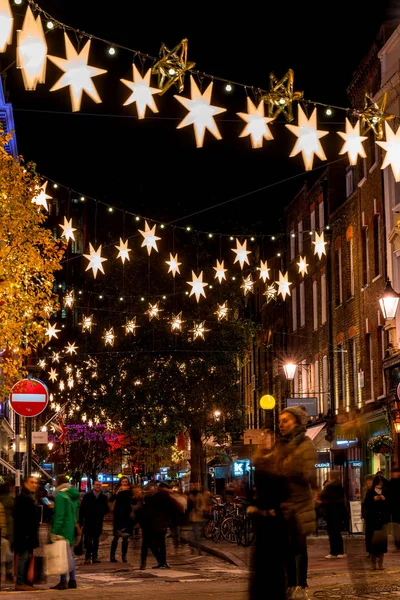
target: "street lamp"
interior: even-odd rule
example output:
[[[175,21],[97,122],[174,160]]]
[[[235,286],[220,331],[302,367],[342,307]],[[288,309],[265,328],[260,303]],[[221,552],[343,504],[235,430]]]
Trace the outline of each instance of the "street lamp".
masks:
[[[294,379],[297,367],[298,366],[294,363],[290,362],[286,363],[283,367],[285,373],[286,379],[291,381]]]
[[[390,279],[387,277],[386,284],[382,298],[379,299],[380,306],[385,320],[391,320],[395,318],[396,313],[400,297],[400,294],[394,291],[391,285]]]

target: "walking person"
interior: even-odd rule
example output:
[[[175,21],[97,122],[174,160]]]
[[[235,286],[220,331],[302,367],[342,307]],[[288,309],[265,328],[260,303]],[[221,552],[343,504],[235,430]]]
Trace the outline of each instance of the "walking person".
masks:
[[[364,523],[365,545],[365,549],[367,553],[367,558],[370,559],[371,557],[371,547],[372,537],[373,531],[369,528],[367,528],[366,519],[366,510],[364,502],[366,495],[369,490],[373,489],[374,475],[370,474],[365,477],[362,492],[362,518]]]
[[[202,530],[203,530],[204,518],[204,514],[206,506],[204,501],[204,497],[200,489],[195,487],[190,490],[188,504],[188,520],[192,528],[192,538],[195,546],[200,543]],[[200,556],[201,554],[201,549],[197,549]],[[191,552],[195,552],[194,546]]]
[[[9,482],[0,483],[0,503],[4,509],[5,530],[1,522],[1,510],[0,513],[0,518],[1,536],[7,540],[9,544],[9,550],[13,551],[13,531],[14,527],[13,522],[14,498],[11,493]],[[6,561],[6,582],[13,583],[13,560]]]
[[[325,556],[326,559],[345,558],[342,531],[343,521],[346,515],[345,502],[345,495],[344,488],[340,480],[340,472],[332,470],[329,474],[328,479],[319,497],[327,525],[328,534],[329,538],[330,550],[329,554]]]
[[[391,519],[392,521],[392,530],[395,546],[397,550],[400,550],[400,468],[395,466],[392,470],[392,476],[389,482],[388,486],[390,494]]]
[[[79,523],[83,530],[84,538],[84,543],[86,551],[84,564],[94,564],[102,562],[98,559],[99,539],[102,533],[104,517],[109,513],[108,499],[102,491],[101,481],[96,480],[93,484],[92,490],[84,495],[81,504],[79,514]]]
[[[51,588],[56,590],[77,589],[75,559],[72,551],[72,547],[75,542],[78,518],[79,491],[76,487],[66,484],[66,478],[59,478],[60,485],[56,488],[53,519],[51,529],[51,534],[64,538],[68,542],[69,562],[71,568],[69,572],[69,580],[67,583],[68,573],[61,574],[59,583]]]
[[[314,533],[316,526],[316,515],[313,489],[316,490],[316,453],[312,441],[306,435],[307,414],[300,406],[285,408],[280,414],[279,427],[281,436],[275,447],[277,466],[277,471],[283,476],[288,493],[288,497],[280,506],[287,523],[288,531],[287,572],[289,600],[304,600],[308,599],[307,590],[308,559],[307,542],[307,535]]]
[[[383,563],[384,555],[388,549],[388,525],[390,521],[390,509],[389,490],[382,475],[376,475],[374,479],[372,488],[367,491],[363,504],[363,514],[365,515],[366,527],[366,536],[369,540],[369,549],[371,560],[371,566],[372,570],[383,570]]]
[[[18,555],[17,578],[15,588],[16,591],[30,591],[35,588],[28,580],[28,570],[30,561],[33,555],[33,550],[38,547],[38,534],[39,522],[37,509],[35,501],[35,496],[38,486],[38,482],[35,477],[29,476],[24,478],[20,493],[16,497],[13,514],[14,530],[14,551]]]
[[[128,477],[122,477],[118,488],[115,495],[110,498],[111,503],[115,501],[114,505],[113,522],[113,531],[114,537],[111,544],[110,555],[110,562],[115,563],[119,561],[115,558],[119,540],[121,537],[122,555],[122,561],[127,563],[127,555],[129,539],[132,533],[132,491]]]

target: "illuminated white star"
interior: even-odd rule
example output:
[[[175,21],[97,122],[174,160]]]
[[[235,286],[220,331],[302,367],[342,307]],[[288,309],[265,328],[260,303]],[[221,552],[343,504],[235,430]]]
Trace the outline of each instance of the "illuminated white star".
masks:
[[[234,264],[238,261],[242,270],[244,268],[243,267],[245,263],[249,264],[248,254],[252,254],[250,253],[252,252],[247,250],[247,241],[246,239],[242,245],[239,241],[236,237],[236,249],[232,249],[232,251],[236,253],[236,258],[235,256]]]
[[[72,389],[74,385],[74,381],[72,377],[69,377],[67,381],[67,386],[68,384],[69,389]]]
[[[248,113],[237,113],[239,117],[247,123],[239,137],[250,136],[252,148],[262,148],[264,139],[268,141],[273,139],[272,134],[267,124],[275,119],[264,116],[264,100],[261,100],[257,107],[254,105],[251,99],[247,96],[247,107]]]
[[[91,43],[90,38],[78,55],[67,34],[64,31],[64,35],[66,50],[66,59],[48,55],[48,58],[60,69],[65,72],[50,91],[55,91],[68,86],[70,87],[70,94],[73,112],[80,110],[83,93],[84,91],[95,103],[100,103],[101,99],[91,78],[106,73],[106,70],[93,67],[88,65],[89,52]]]
[[[86,272],[87,271],[92,268],[94,278],[95,280],[97,275],[97,271],[100,270],[104,275],[104,271],[102,263],[106,261],[106,258],[101,257],[102,246],[101,244],[98,248],[96,252],[90,242],[89,245],[89,249],[90,255],[83,255],[89,262],[86,268]]]
[[[63,380],[60,380],[59,385],[59,387],[60,391],[64,391],[65,387],[65,384]]]
[[[159,305],[160,301],[158,301],[153,305],[149,302],[149,307],[147,311],[144,313],[149,315],[149,321],[150,321],[154,318],[159,319],[159,313],[164,310],[159,307]]]
[[[122,239],[121,237],[120,240],[119,246],[115,245],[115,246],[119,251],[117,258],[121,258],[123,265],[126,259],[130,262],[129,252],[131,252],[131,249],[129,249],[128,244],[128,240],[124,243]]]
[[[264,261],[260,261],[260,267],[258,267],[258,269],[260,272],[260,279],[262,279],[264,283],[265,283],[268,278],[269,280],[269,272],[270,270],[267,265],[267,261],[263,262]]]
[[[204,290],[205,287],[208,286],[208,283],[203,283],[203,271],[199,272],[201,273],[197,277],[193,270],[192,273],[192,281],[186,283],[192,286],[189,296],[195,295],[198,303],[201,295],[206,298]]]
[[[60,353],[54,352],[53,350],[52,358],[52,362],[57,363],[59,363],[60,359]]]
[[[67,292],[64,298],[64,303],[65,307],[72,308],[75,300],[73,290],[70,290],[72,291]]]
[[[82,316],[82,320],[80,324],[82,329],[82,332],[88,331],[90,333],[92,328],[95,323],[93,321],[93,315],[88,315],[90,316]]]
[[[8,45],[12,43],[13,25],[13,14],[11,9],[9,0],[1,0],[0,5],[0,52],[5,52]]]
[[[245,279],[244,278],[241,287],[243,289],[244,295],[247,295],[249,293],[253,293],[253,288],[255,283],[253,280],[251,275],[247,275],[249,276]]]
[[[133,81],[122,79],[121,80],[132,92],[132,93],[123,105],[125,106],[135,102],[137,109],[139,119],[144,119],[147,106],[154,113],[159,113],[154,99],[152,95],[161,93],[161,89],[154,88],[150,87],[151,69],[148,70],[146,74],[142,77],[135,64],[133,64]]]
[[[38,361],[38,365],[41,369],[45,369],[46,365],[46,363],[45,359],[42,359]]]
[[[384,142],[377,141],[376,143],[383,148],[386,152],[381,168],[384,169],[390,165],[392,169],[392,172],[396,182],[400,182],[400,126],[395,134],[391,128],[385,120],[385,129],[386,141]]]
[[[227,270],[224,266],[224,260],[221,261],[217,260],[216,265],[216,266],[212,268],[216,271],[215,276],[214,278],[218,278],[219,282],[221,283],[223,279],[226,280],[226,275],[224,274],[228,271]]]
[[[33,203],[39,206],[43,206],[47,211],[49,210],[47,201],[48,199],[52,199],[52,197],[47,194],[46,191],[47,186],[48,182],[47,181],[40,187],[40,191],[37,195],[32,198],[32,203]]]
[[[69,355],[77,354],[77,350],[78,348],[75,343],[70,344],[68,341],[67,346],[65,346],[65,352],[71,354]]]
[[[357,121],[353,128],[347,117],[346,119],[346,132],[337,132],[340,137],[345,141],[339,154],[341,155],[347,152],[350,164],[351,165],[356,165],[358,156],[365,158],[366,156],[365,150],[362,144],[363,141],[367,139],[367,136],[360,136],[360,123],[361,122]]]
[[[320,260],[323,254],[327,255],[326,254],[326,250],[325,247],[327,244],[324,239],[324,233],[322,232],[320,236],[316,231],[315,234],[315,241],[311,242],[315,245],[314,252],[314,254],[318,256]]]
[[[127,320],[125,325],[123,326],[125,329],[125,333],[127,336],[130,332],[131,333],[135,336],[136,336],[136,329],[140,327],[136,322],[137,317],[135,316],[133,319],[129,320]]]
[[[110,329],[104,331],[104,335],[102,337],[106,346],[108,345],[113,346],[114,344],[115,339],[114,330],[112,326]]]
[[[25,89],[30,90],[35,90],[38,83],[44,83],[46,71],[47,44],[40,13],[35,20],[35,17],[29,5],[28,5],[23,24],[22,29],[17,31],[17,68],[21,69]]]
[[[280,270],[279,273],[279,281],[275,283],[279,284],[278,285],[278,294],[282,295],[283,300],[285,300],[287,294],[288,295],[290,296],[290,285],[292,285],[288,280],[288,274],[287,272],[283,275]]]
[[[158,252],[157,244],[157,240],[159,240],[162,238],[155,236],[156,224],[150,230],[150,228],[146,220],[145,222],[145,231],[138,230],[144,238],[141,247],[147,247],[148,255],[150,255],[153,248]]]
[[[178,315],[173,314],[170,322],[172,332],[180,332],[182,328],[182,324],[185,322],[182,318],[182,312],[181,312],[177,314]]]
[[[75,241],[75,237],[73,232],[77,229],[72,227],[72,218],[68,221],[65,216],[64,218],[64,225],[60,224],[59,227],[63,228],[63,233],[60,235],[65,237],[66,241],[70,239]]]
[[[49,378],[53,383],[57,380],[58,376],[58,375],[55,369],[51,368],[50,371],[49,373],[48,371],[49,377]]]
[[[194,329],[189,330],[193,335],[193,339],[195,340],[199,338],[200,338],[204,340],[204,333],[210,331],[210,330],[205,328],[205,321],[204,321],[200,323],[194,323],[193,328]]]
[[[298,138],[292,151],[289,157],[293,157],[301,152],[305,166],[307,171],[312,169],[313,165],[314,154],[322,160],[326,160],[325,154],[319,140],[330,132],[317,130],[317,110],[315,109],[308,120],[300,105],[298,105],[298,126],[288,124],[284,125]]]
[[[50,322],[45,332],[45,336],[46,334],[49,338],[49,342],[52,338],[53,337],[58,338],[57,333],[61,331],[56,329],[57,324],[51,325]]]
[[[301,274],[304,278],[305,274],[308,274],[308,266],[309,266],[306,261],[306,257],[302,257],[300,254],[299,261],[297,264],[299,268],[299,274]]]
[[[174,96],[189,112],[177,127],[179,129],[193,124],[197,148],[203,146],[205,131],[208,130],[217,139],[221,139],[221,135],[214,119],[214,116],[227,110],[224,108],[216,107],[210,104],[213,85],[212,81],[202,95],[192,75],[190,76],[191,90],[191,99],[186,98],[176,95]]]
[[[169,261],[165,261],[168,266],[169,264],[169,268],[168,273],[172,273],[173,277],[175,277],[176,273],[180,274],[179,266],[183,263],[178,262],[178,254],[174,254],[176,255],[174,257],[170,252],[170,259]]]
[[[228,319],[228,313],[230,309],[229,309],[227,305],[227,301],[226,300],[223,304],[219,305],[218,306],[217,311],[213,314],[216,314],[219,321]]]
[[[277,294],[277,290],[276,287],[274,283],[270,284],[272,285],[268,285],[263,293],[266,297],[266,299],[267,303],[268,303],[276,298]]]

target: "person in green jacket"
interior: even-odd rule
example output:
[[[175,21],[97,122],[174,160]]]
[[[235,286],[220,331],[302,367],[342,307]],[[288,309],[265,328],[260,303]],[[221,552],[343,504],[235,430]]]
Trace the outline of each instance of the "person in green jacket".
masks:
[[[61,574],[59,583],[50,589],[56,589],[60,590],[77,588],[75,565],[75,561],[71,547],[74,545],[76,533],[76,527],[78,515],[78,510],[79,492],[76,487],[71,486],[66,482],[59,485],[56,489],[56,493],[51,533],[62,537],[68,542],[69,556],[69,561],[72,568],[69,573],[69,580],[67,584],[68,573]]]

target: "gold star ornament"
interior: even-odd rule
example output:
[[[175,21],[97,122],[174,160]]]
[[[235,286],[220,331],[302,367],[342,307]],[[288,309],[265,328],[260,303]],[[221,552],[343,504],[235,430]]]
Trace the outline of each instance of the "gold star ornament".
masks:
[[[299,272],[304,278],[305,274],[308,274],[308,266],[309,266],[306,261],[306,257],[302,257],[300,254],[299,261],[297,264],[299,269]]]
[[[71,355],[72,356],[73,354],[77,354],[77,350],[78,348],[75,343],[69,343],[68,341],[67,346],[65,346],[65,352]]]
[[[94,67],[88,65],[89,54],[91,43],[90,38],[86,43],[80,53],[76,51],[67,34],[64,31],[64,36],[66,51],[66,59],[48,55],[48,58],[60,69],[65,72],[50,91],[56,91],[65,87],[69,87],[72,106],[72,112],[80,111],[83,91],[96,103],[101,103],[100,97],[92,80],[93,77],[106,73],[106,70]]]
[[[104,331],[104,335],[102,337],[103,341],[104,339],[105,346],[109,345],[113,347],[115,339],[114,330],[112,326],[110,329]]]
[[[53,325],[49,324],[45,332],[45,336],[46,334],[49,338],[49,342],[52,338],[53,337],[58,338],[57,333],[61,331],[56,329],[56,324]]]
[[[60,224],[59,226],[63,229],[61,236],[65,238],[67,242],[70,239],[74,241],[75,241],[74,231],[77,229],[72,227],[72,218],[68,221],[65,216],[64,219],[64,225]]]
[[[70,308],[72,308],[74,304],[75,299],[73,290],[72,290],[68,292],[67,292],[64,298],[64,306]]]
[[[234,261],[234,265],[238,261],[242,270],[243,268],[245,263],[249,265],[249,261],[248,256],[252,252],[247,250],[247,241],[246,239],[242,245],[236,237],[236,248],[231,250],[236,254],[236,256]]]
[[[35,18],[29,5],[28,5],[23,24],[22,29],[17,31],[17,61],[16,59],[17,68],[21,69],[24,85],[26,90],[35,90],[38,83],[45,83],[46,65],[47,45],[40,14]]]
[[[33,203],[39,206],[43,206],[47,211],[49,210],[47,202],[47,200],[52,199],[52,197],[47,194],[46,191],[47,186],[48,182],[46,181],[40,188],[40,192],[32,199],[32,203]]]
[[[269,280],[269,272],[270,270],[267,265],[267,261],[263,262],[264,261],[260,261],[260,267],[258,267],[258,269],[260,272],[260,279],[262,279],[264,283],[265,283],[268,278]]]
[[[379,104],[372,99],[369,94],[365,94],[364,110],[360,114],[362,125],[362,133],[364,134],[371,130],[373,130],[378,140],[383,140],[383,123],[394,118],[394,115],[386,114],[387,95],[386,91],[382,96]]]
[[[186,98],[176,95],[174,96],[189,112],[177,127],[179,129],[193,124],[195,134],[196,144],[198,148],[203,146],[205,131],[208,130],[219,141],[222,137],[214,119],[215,115],[219,114],[226,111],[226,109],[211,105],[211,98],[213,82],[210,83],[202,95],[193,77],[194,76],[190,76],[191,90],[191,99]]]
[[[217,314],[218,321],[227,320],[228,318],[228,314],[230,309],[228,307],[227,302],[226,300],[223,304],[219,305],[218,306],[217,311],[213,314]]]
[[[160,301],[156,301],[158,302],[153,305],[149,302],[149,307],[147,311],[144,313],[149,315],[149,321],[150,321],[154,318],[159,319],[159,313],[164,310],[159,307],[159,305]]]
[[[127,335],[130,333],[134,335],[132,336],[136,336],[136,329],[140,327],[136,322],[137,317],[135,316],[132,320],[127,320],[125,325],[123,326],[125,329],[125,335]]]
[[[222,284],[222,280],[226,280],[226,276],[225,274],[227,270],[224,266],[224,260],[221,261],[217,260],[216,262],[216,266],[212,268],[216,271],[214,278],[218,278],[220,284],[221,282]]]
[[[239,137],[243,137],[250,136],[252,148],[262,148],[264,139],[268,141],[273,139],[273,136],[267,124],[273,120],[273,118],[265,117],[264,114],[264,102],[262,99],[257,108],[249,97],[247,97],[247,113],[237,113],[238,116],[246,122],[246,125]]]
[[[326,255],[326,251],[325,247],[327,244],[324,239],[324,233],[322,232],[320,236],[316,231],[315,233],[315,241],[311,242],[315,245],[314,251],[314,255],[318,255],[319,259],[321,259],[323,254]]]
[[[166,263],[169,267],[168,273],[172,273],[172,276],[175,278],[176,273],[180,274],[179,266],[183,263],[178,262],[178,254],[175,254],[175,257],[171,252],[170,254],[170,259],[169,261],[165,261]]]
[[[193,334],[193,338],[194,340],[199,339],[205,339],[204,336],[205,333],[210,331],[211,330],[205,328],[205,321],[204,321],[200,323],[194,323],[193,328],[194,329],[188,330]]]
[[[179,332],[182,330],[182,324],[186,321],[182,320],[182,312],[181,312],[176,315],[174,313],[170,322],[171,327],[171,331],[174,333]]]
[[[12,43],[13,25],[13,16],[9,1],[10,0],[0,0],[0,52],[5,52],[8,45]]]
[[[270,91],[262,97],[264,101],[268,106],[268,116],[275,119],[281,112],[289,123],[293,120],[293,102],[303,98],[303,92],[294,92],[294,71],[290,68],[281,80],[277,79],[273,73],[271,73],[269,78],[270,84]]]
[[[123,105],[125,106],[132,103],[136,103],[138,119],[144,119],[147,106],[153,113],[158,113],[158,110],[154,100],[153,95],[161,93],[161,90],[150,86],[151,70],[150,68],[143,78],[134,63],[133,66],[133,81],[129,81],[121,78],[121,82],[125,84],[132,92],[132,93]]]
[[[319,140],[328,134],[328,131],[321,131],[317,130],[317,110],[314,109],[309,120],[300,106],[298,106],[298,126],[290,125],[284,125],[298,138],[292,151],[289,157],[293,157],[301,152],[304,162],[306,171],[312,170],[313,166],[314,154],[322,160],[326,160],[326,156]]]
[[[49,376],[49,378],[53,383],[57,380],[58,376],[58,375],[55,369],[51,368],[50,372],[48,372]]]
[[[152,249],[155,249],[158,253],[157,241],[161,239],[161,238],[155,235],[156,225],[155,225],[150,229],[149,225],[145,220],[145,231],[139,230],[140,233],[143,237],[143,241],[141,247],[146,247],[149,255],[151,254]]]
[[[122,263],[124,264],[125,260],[126,260],[130,261],[129,252],[131,252],[131,249],[129,249],[128,244],[128,240],[124,243],[121,237],[120,240],[119,246],[115,245],[119,252],[117,258],[121,258]]]
[[[90,255],[83,255],[89,262],[86,268],[86,272],[87,271],[92,268],[94,279],[96,279],[98,270],[100,270],[104,275],[104,271],[102,263],[108,259],[101,257],[102,246],[101,244],[98,248],[96,252],[90,242],[89,245],[89,249]]]
[[[89,315],[87,316],[82,316],[82,320],[80,324],[82,329],[82,332],[88,331],[90,334],[94,324],[93,319],[93,315]]]
[[[172,85],[176,85],[179,94],[184,90],[184,79],[185,73],[194,67],[196,63],[188,61],[188,40],[185,38],[170,51],[163,42],[160,51],[160,60],[152,67],[152,73],[158,75],[158,85],[161,95],[165,93]]]
[[[391,166],[392,172],[396,182],[400,182],[400,126],[395,134],[389,124],[385,122],[385,126],[386,142],[381,142],[377,141],[376,143],[386,151],[386,153],[381,168],[384,169],[389,166]]]
[[[280,270],[279,273],[279,281],[275,283],[278,285],[278,291],[277,293],[282,295],[282,299],[285,300],[287,294],[288,295],[290,296],[290,285],[292,285],[288,280],[288,273],[283,274]]]
[[[360,136],[360,123],[358,120],[353,128],[350,122],[346,117],[346,132],[337,132],[340,137],[345,141],[339,154],[341,155],[347,152],[350,164],[354,166],[357,162],[358,156],[365,158],[366,154],[362,142],[366,140],[368,136]]]
[[[190,292],[189,296],[195,295],[197,302],[199,302],[201,296],[206,297],[204,290],[205,287],[208,286],[208,283],[203,282],[203,271],[199,272],[201,273],[197,277],[193,270],[192,273],[192,281],[186,283],[193,287]]]
[[[254,282],[251,275],[248,275],[248,277],[244,279],[243,280],[241,287],[243,290],[245,296],[250,293],[253,293]]]

